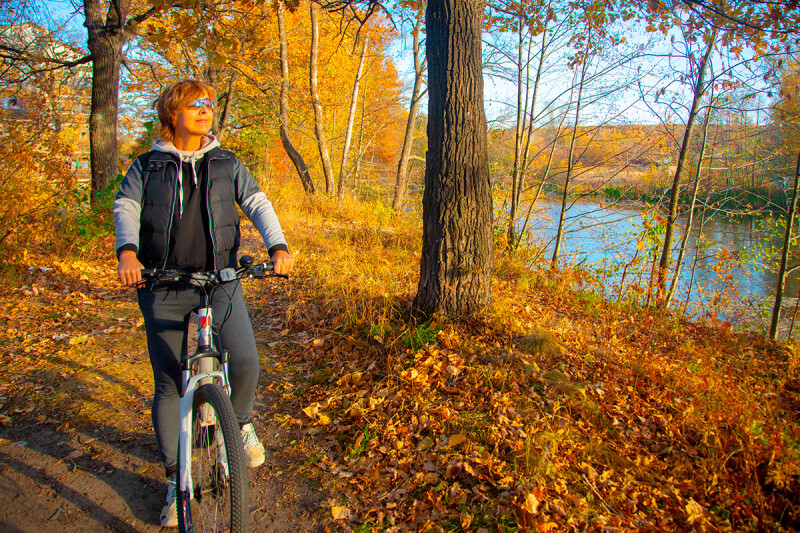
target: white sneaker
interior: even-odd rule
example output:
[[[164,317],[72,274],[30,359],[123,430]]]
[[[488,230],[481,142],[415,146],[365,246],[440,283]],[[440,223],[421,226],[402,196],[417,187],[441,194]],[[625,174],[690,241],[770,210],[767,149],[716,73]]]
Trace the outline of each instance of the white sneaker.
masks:
[[[167,495],[165,504],[161,511],[160,522],[162,527],[178,527],[177,500],[177,486],[176,477],[173,476],[169,478]]]
[[[265,448],[256,435],[254,427],[252,423],[242,425],[241,432],[245,454],[248,461],[248,466],[254,468],[262,465],[265,461]]]

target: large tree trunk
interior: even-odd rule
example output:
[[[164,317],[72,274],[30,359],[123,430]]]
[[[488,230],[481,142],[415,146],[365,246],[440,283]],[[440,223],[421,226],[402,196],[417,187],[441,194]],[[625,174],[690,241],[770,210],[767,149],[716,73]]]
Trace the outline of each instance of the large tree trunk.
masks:
[[[130,7],[130,0],[120,0],[114,4],[117,9],[108,9],[106,16],[100,0],[84,0],[85,24],[88,36],[88,47],[92,55],[92,93],[89,125],[92,205],[95,205],[97,194],[108,186],[119,172],[117,145],[117,122],[119,81],[122,58],[122,47],[127,38],[124,26]]]
[[[358,94],[368,45],[369,38],[365,35],[363,38],[362,50],[352,93],[350,108],[346,130],[338,183],[338,197],[342,199],[344,191],[344,183],[347,176],[348,160],[354,122],[355,118]]]
[[[409,112],[398,168],[392,204],[393,211],[397,213],[401,210],[408,184],[409,162],[413,144],[413,137],[419,101],[424,94],[421,88],[426,63],[425,59],[420,60],[420,33],[424,13],[421,7],[413,33],[413,45],[415,78],[410,103]]]
[[[315,133],[325,178],[326,194],[332,194],[335,186],[332,167],[327,140],[324,130],[324,121],[323,108],[320,101],[318,91],[318,78],[317,74],[318,54],[318,42],[319,36],[317,11],[318,7],[315,1],[310,1],[309,6],[311,24],[312,36],[310,48],[310,95],[314,109],[315,121]]]
[[[658,305],[662,305],[666,299],[666,285],[677,216],[678,204],[682,182],[682,175],[689,156],[689,149],[695,123],[705,89],[705,74],[711,54],[714,48],[717,31],[715,28],[709,41],[707,49],[698,67],[698,71],[693,90],[693,100],[688,119],[684,136],[677,163],[670,195],[669,210],[665,230],[664,242],[658,270],[657,287],[657,297]]]
[[[279,115],[280,123],[280,136],[284,148],[295,167],[304,189],[307,194],[315,194],[315,188],[306,164],[303,158],[293,145],[288,134],[289,110],[289,79],[288,56],[288,46],[285,29],[284,14],[285,6],[283,0],[278,1],[277,17],[279,29],[281,76],[280,111]]]
[[[491,281],[493,264],[492,199],[487,156],[487,126],[484,112],[481,43],[481,32],[484,2],[480,0],[429,0],[426,14],[429,96],[428,147],[423,204],[423,241],[418,291],[414,306],[425,314],[442,313],[453,316],[463,316],[478,313],[492,306]]]

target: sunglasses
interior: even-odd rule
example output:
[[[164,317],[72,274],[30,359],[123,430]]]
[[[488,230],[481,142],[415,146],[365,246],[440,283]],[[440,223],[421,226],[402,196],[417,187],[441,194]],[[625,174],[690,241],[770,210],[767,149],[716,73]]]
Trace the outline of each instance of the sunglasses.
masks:
[[[193,102],[188,104],[187,107],[192,108],[201,109],[204,105],[211,110],[215,109],[214,108],[214,102],[209,98],[200,98]]]

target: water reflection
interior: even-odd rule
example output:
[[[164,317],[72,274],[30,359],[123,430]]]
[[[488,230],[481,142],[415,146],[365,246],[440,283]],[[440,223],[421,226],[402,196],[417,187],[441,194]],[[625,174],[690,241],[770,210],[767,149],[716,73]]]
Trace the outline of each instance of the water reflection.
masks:
[[[782,236],[764,227],[774,227],[775,219],[745,215],[732,220],[720,214],[712,218],[703,217],[696,213],[675,295],[677,302],[688,302],[687,311],[696,315],[712,311],[723,318],[730,318],[734,313],[731,306],[741,311],[743,305],[748,319],[758,321],[756,315],[771,308],[778,277],[771,264],[769,249],[779,250],[782,245]],[[651,266],[643,261],[649,248],[641,252],[637,246],[646,231],[641,207],[609,207],[593,201],[573,204],[567,212],[561,257],[574,263],[579,263],[599,269],[605,277],[607,291],[616,291],[625,265],[638,255],[640,262],[636,272],[627,272],[626,276],[636,275],[639,284],[647,284]],[[561,202],[543,201],[534,210],[527,233],[546,247],[545,257],[552,255]],[[789,275],[784,293],[791,305],[796,304],[800,285],[798,275]],[[719,309],[711,300],[721,293],[731,295],[731,285],[741,297]],[[674,239],[678,246],[688,219],[682,218]],[[672,255],[673,265],[678,256],[677,250]],[[718,260],[719,253],[728,259]]]

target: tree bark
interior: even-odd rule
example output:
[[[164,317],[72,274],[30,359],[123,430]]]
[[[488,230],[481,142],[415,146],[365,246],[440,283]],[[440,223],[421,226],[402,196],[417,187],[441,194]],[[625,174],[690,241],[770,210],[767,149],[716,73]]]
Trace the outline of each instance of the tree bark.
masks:
[[[338,183],[338,197],[342,199],[344,191],[344,185],[347,175],[347,164],[352,136],[352,132],[355,118],[358,94],[368,45],[369,38],[365,34],[363,42],[362,50],[351,97],[351,101],[349,115],[346,130],[341,164]]]
[[[304,189],[307,194],[315,194],[315,188],[306,164],[303,158],[293,145],[288,134],[289,110],[289,79],[288,56],[288,46],[285,29],[284,14],[285,7],[284,0],[279,0],[277,8],[277,16],[279,32],[280,48],[281,84],[279,119],[280,123],[280,135],[283,147],[295,167]]]
[[[413,44],[415,79],[410,102],[408,118],[399,162],[392,204],[392,208],[395,213],[399,213],[403,204],[408,184],[409,164],[413,143],[413,137],[419,102],[424,94],[421,89],[424,72],[426,65],[426,60],[420,58],[420,34],[424,11],[420,8],[415,27],[412,33],[413,37]]]
[[[426,48],[429,81],[428,146],[423,204],[423,241],[418,290],[415,300],[415,308],[427,315],[439,313],[457,317],[477,314],[492,306],[491,288],[493,263],[492,198],[487,155],[487,126],[484,112],[481,43],[484,0],[429,0],[426,14],[427,42]]]
[[[716,28],[712,33],[707,49],[701,61],[693,89],[693,99],[681,148],[679,154],[670,195],[669,210],[665,230],[664,242],[658,270],[657,285],[657,299],[658,305],[662,305],[666,297],[666,282],[669,267],[677,215],[678,203],[680,194],[682,174],[689,156],[689,149],[695,123],[700,106],[701,99],[705,90],[705,74],[711,54],[714,48],[717,32]]]
[[[117,144],[117,123],[119,82],[122,59],[122,47],[129,36],[124,26],[130,10],[130,0],[120,0],[114,3],[115,9],[109,8],[104,16],[104,7],[99,0],[84,0],[84,10],[88,47],[92,56],[92,92],[89,124],[91,179],[91,204],[96,207],[97,194],[108,186],[119,172]]]
[[[318,7],[315,1],[310,1],[309,6],[312,36],[310,48],[310,95],[314,109],[315,123],[315,133],[316,137],[325,179],[326,194],[333,194],[335,185],[330,154],[324,129],[324,119],[323,108],[320,101],[318,91],[318,76],[317,72],[318,60],[318,45],[319,35],[317,11]]]

